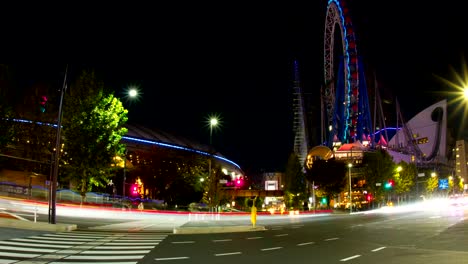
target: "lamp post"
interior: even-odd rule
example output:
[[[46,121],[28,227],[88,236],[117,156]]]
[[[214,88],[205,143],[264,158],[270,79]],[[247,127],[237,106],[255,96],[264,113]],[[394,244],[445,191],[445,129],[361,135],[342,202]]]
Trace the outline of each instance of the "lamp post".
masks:
[[[48,220],[49,224],[56,224],[56,196],[58,176],[59,162],[59,158],[61,147],[60,143],[61,137],[61,131],[62,117],[63,113],[62,108],[64,93],[67,87],[67,79],[68,65],[67,63],[63,85],[61,91],[58,116],[57,126],[56,141],[54,159],[52,162],[53,168],[50,185],[49,191],[50,191],[49,199],[49,203]]]
[[[212,137],[213,127],[216,127],[218,124],[218,118],[214,117],[210,117],[209,119],[210,133],[209,144],[210,142],[210,156],[208,162],[209,168],[209,172],[208,176],[209,182],[215,186],[215,193],[216,191],[216,187],[217,183],[212,181],[214,180],[211,178],[212,162],[212,141]],[[213,200],[214,199],[210,200],[213,201]]]
[[[352,163],[348,163],[348,169],[349,185],[349,191],[350,207],[350,215],[352,212],[352,191],[351,174],[351,167],[353,166]]]
[[[122,202],[124,198],[125,200],[126,190],[126,165],[127,161],[126,159],[128,151],[127,147],[125,146],[124,156],[123,161],[124,162],[123,167],[123,183]],[[128,97],[133,98],[137,98],[138,96],[138,92],[137,88],[129,88],[127,91]]]

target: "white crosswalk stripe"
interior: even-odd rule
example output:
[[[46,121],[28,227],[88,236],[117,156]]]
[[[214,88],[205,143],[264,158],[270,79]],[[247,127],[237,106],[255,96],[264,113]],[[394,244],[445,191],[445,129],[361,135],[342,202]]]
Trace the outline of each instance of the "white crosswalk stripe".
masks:
[[[22,261],[42,263],[53,263],[57,264],[68,263],[88,263],[93,260],[98,261],[104,264],[127,264],[136,263],[140,260],[166,238],[168,234],[154,233],[132,233],[110,232],[71,231],[67,232],[54,233],[32,236],[24,238],[16,238],[0,241],[0,264],[18,263]]]

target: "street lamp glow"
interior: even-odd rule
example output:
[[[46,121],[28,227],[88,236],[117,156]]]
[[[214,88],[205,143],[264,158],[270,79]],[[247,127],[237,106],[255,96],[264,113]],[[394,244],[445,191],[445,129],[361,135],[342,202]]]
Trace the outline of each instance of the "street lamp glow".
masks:
[[[210,146],[212,143],[212,139],[213,129],[220,126],[220,118],[218,114],[213,114],[215,115],[210,115],[207,120],[207,123],[209,127],[210,131]]]
[[[139,94],[138,93],[137,89],[133,88],[131,88],[130,90],[129,88],[128,95],[131,97],[135,97]]]

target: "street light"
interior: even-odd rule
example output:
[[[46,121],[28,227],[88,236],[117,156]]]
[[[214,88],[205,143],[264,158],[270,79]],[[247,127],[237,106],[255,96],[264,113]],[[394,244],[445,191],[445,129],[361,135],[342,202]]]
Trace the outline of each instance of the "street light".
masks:
[[[349,185],[349,191],[350,207],[350,215],[352,212],[352,191],[351,174],[351,167],[353,166],[352,163],[348,163],[348,169]]]
[[[54,160],[52,162],[53,168],[50,186],[48,219],[50,224],[56,224],[56,196],[58,177],[59,162],[59,158],[61,147],[60,140],[61,142],[61,128],[63,111],[62,109],[64,93],[67,88],[67,84],[68,64],[67,64],[65,72],[63,85],[61,91],[58,116],[57,127],[56,140]]]
[[[218,119],[215,117],[211,117],[210,120],[210,147],[212,144],[212,133],[213,127],[216,127],[218,123]]]
[[[210,143],[209,150],[210,156],[208,162],[209,168],[209,172],[208,177],[210,184],[217,184],[215,181],[214,183],[211,177],[212,161],[212,157],[213,153],[212,148],[212,138],[213,128],[217,126],[219,123],[219,118],[216,116],[210,116],[208,120],[210,130],[210,134],[209,143]],[[211,185],[210,188],[211,190]]]
[[[124,160],[123,169],[123,192],[122,199],[126,198],[125,197],[126,191],[126,158],[128,151],[126,146],[125,145],[124,157],[123,162]],[[139,89],[130,87],[127,92],[129,98],[137,98],[138,96],[138,90]]]

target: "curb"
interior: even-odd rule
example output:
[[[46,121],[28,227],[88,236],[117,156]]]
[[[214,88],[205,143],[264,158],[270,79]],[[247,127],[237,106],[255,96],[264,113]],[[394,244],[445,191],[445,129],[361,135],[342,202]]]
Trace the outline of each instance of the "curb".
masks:
[[[24,229],[40,231],[46,231],[59,232],[76,230],[78,225],[74,224],[52,224],[41,222],[33,222],[26,220],[22,220],[7,218],[1,218],[0,216],[0,227],[15,228],[20,229]]]
[[[197,234],[222,233],[243,232],[261,231],[265,231],[267,229],[263,226],[255,226],[257,227],[249,226],[214,226],[216,227],[210,226],[212,227],[186,227],[174,228],[173,233],[176,234]]]

